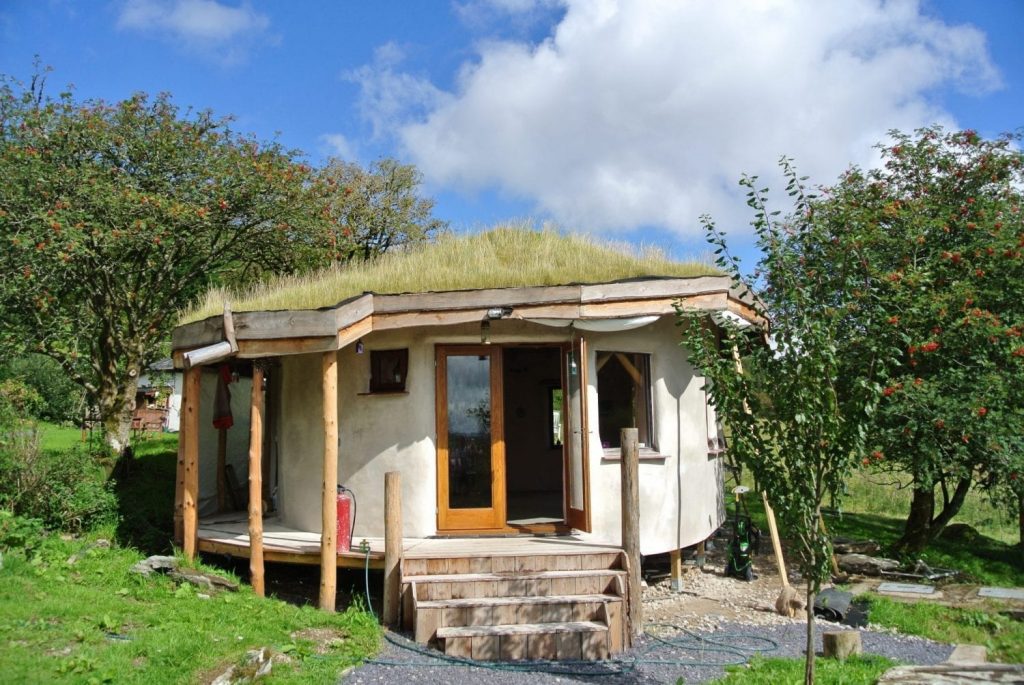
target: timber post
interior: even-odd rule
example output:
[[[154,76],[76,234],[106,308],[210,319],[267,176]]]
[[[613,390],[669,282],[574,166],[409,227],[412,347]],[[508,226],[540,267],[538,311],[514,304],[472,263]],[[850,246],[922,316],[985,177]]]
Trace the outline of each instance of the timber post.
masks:
[[[384,563],[383,622],[386,626],[398,628],[401,601],[400,597],[401,567],[403,548],[401,497],[401,474],[397,471],[385,472],[385,552]]]
[[[184,555],[189,562],[193,561],[197,552],[198,538],[199,452],[199,411],[201,376],[201,367],[193,367],[185,372],[183,391],[183,401],[180,439],[182,443],[181,450],[183,542]]]
[[[682,592],[683,587],[682,578],[682,558],[681,549],[670,550],[670,565],[671,589],[675,592]]]
[[[774,553],[781,581],[784,588],[789,586],[789,580],[785,565],[781,543],[773,510],[769,503],[766,492],[762,490],[763,503],[767,520]]]
[[[262,481],[262,469],[263,427],[262,422],[264,369],[258,362],[253,367],[251,396],[249,450],[249,499],[248,503],[250,554],[250,582],[257,596],[265,596],[263,540]]]
[[[337,385],[337,351],[324,352],[322,358],[323,429],[322,502],[321,563],[321,575],[319,595],[319,606],[322,610],[334,612],[336,607],[337,561],[337,497],[338,475],[338,408]]]
[[[620,433],[621,441],[621,507],[622,545],[629,562],[627,579],[628,593],[628,633],[631,641],[641,635],[643,626],[642,607],[642,591],[640,581],[641,567],[639,529],[639,498],[638,475],[639,460],[637,428],[623,428]]]

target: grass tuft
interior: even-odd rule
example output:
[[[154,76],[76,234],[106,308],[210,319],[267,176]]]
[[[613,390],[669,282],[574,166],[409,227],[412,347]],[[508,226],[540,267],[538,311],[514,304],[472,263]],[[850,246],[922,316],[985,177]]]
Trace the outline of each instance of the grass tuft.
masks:
[[[181,324],[221,313],[224,301],[229,301],[234,311],[310,309],[332,306],[343,300],[367,292],[389,294],[523,286],[542,286],[604,282],[647,276],[694,277],[721,273],[706,262],[680,262],[669,259],[661,250],[654,248],[638,249],[628,244],[601,241],[591,236],[563,233],[551,228],[536,230],[524,223],[505,225],[473,235],[446,235],[431,243],[391,252],[373,260],[334,267],[314,274],[276,279],[245,292],[235,293],[219,289],[211,290],[197,306],[182,313]]]
[[[805,662],[804,658],[770,658],[756,657],[747,664],[727,667],[727,676],[713,682],[717,685],[776,685],[780,683],[798,683],[803,682]],[[872,685],[887,670],[896,664],[892,660],[876,655],[865,655],[858,657],[852,657],[842,661],[831,659],[817,658],[815,665],[815,681],[821,685]]]

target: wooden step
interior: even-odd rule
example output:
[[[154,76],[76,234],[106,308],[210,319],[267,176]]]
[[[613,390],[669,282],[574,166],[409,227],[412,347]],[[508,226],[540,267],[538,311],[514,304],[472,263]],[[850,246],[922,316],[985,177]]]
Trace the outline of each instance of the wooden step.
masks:
[[[611,551],[595,553],[591,550],[577,553],[565,552],[554,554],[498,554],[482,556],[470,555],[459,557],[406,557],[402,563],[402,575],[460,574],[467,573],[519,573],[550,570],[584,570],[621,569],[621,552]]]
[[[502,661],[529,659],[607,659],[609,654],[609,631],[607,625],[592,621],[570,621],[532,624],[503,624],[484,626],[446,627],[437,630],[437,638],[444,642],[444,650],[447,655],[479,660]]]
[[[585,595],[557,595],[549,596],[464,598],[416,602],[414,639],[423,645],[431,642],[437,630],[446,627],[544,623],[607,620],[609,615],[616,617],[621,615],[622,598],[605,594]],[[609,610],[610,602],[616,605]]]
[[[441,600],[457,598],[599,594],[607,593],[623,595],[625,571],[605,569],[571,571],[546,571],[522,573],[510,573],[446,574],[407,576],[402,579],[403,584],[413,592],[418,600]]]

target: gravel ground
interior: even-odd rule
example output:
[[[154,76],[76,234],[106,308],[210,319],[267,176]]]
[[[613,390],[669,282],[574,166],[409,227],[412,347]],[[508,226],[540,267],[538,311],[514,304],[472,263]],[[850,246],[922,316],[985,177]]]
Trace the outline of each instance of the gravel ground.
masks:
[[[680,679],[687,683],[702,683],[719,677],[725,672],[722,663],[739,660],[737,655],[715,651],[720,644],[727,644],[751,654],[760,652],[767,656],[802,657],[805,634],[803,624],[775,625],[753,625],[724,623],[715,631],[694,634],[709,641],[688,640],[691,646],[685,649],[676,648],[646,637],[636,646],[613,661],[568,666],[554,662],[518,662],[515,667],[521,670],[506,670],[508,665],[502,664],[496,669],[455,664],[389,643],[376,661],[392,663],[371,663],[348,673],[341,682],[348,684],[379,683],[478,683],[486,685],[511,685],[539,683],[595,682],[609,685],[675,683]],[[883,655],[900,662],[914,664],[931,664],[943,662],[953,650],[950,646],[910,636],[861,630],[864,652]],[[833,627],[819,622],[817,648],[820,652],[822,626]],[[391,639],[410,646],[409,641],[401,636],[389,635]],[[697,662],[708,665],[682,665]],[[745,638],[735,637],[738,632]]]
[[[805,620],[801,612],[796,619],[777,615],[773,607],[781,585],[774,564],[763,556],[755,559],[757,579],[750,583],[723,576],[724,548],[710,551],[704,570],[689,565],[684,568],[683,592],[673,592],[665,574],[652,573],[643,594],[645,624],[674,642],[669,645],[645,635],[635,647],[611,661],[568,665],[555,662],[518,662],[511,668],[505,663],[492,668],[454,664],[432,651],[425,652],[401,635],[389,634],[389,643],[376,661],[348,673],[341,681],[347,684],[380,683],[476,683],[502,685],[592,682],[608,685],[706,682],[724,675],[724,664],[740,662],[754,655],[797,657],[804,656]],[[863,652],[882,655],[901,663],[920,665],[944,662],[954,647],[870,625],[861,631]],[[816,651],[821,652],[821,632],[846,628],[818,620]],[[792,574],[789,579],[800,592],[799,578]],[[676,628],[654,628],[655,624],[670,624]]]

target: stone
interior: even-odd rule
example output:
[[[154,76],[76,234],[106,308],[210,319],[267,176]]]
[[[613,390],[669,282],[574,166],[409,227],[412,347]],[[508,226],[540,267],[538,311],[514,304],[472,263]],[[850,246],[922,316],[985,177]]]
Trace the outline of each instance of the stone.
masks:
[[[835,554],[861,554],[872,555],[877,553],[880,549],[880,544],[873,540],[853,540],[841,538],[837,538],[833,543],[833,550]]]
[[[870,556],[863,554],[852,553],[848,554],[837,555],[837,562],[841,570],[846,572],[874,576],[878,576],[884,571],[894,571],[900,567],[900,562],[890,559]]]
[[[163,573],[165,574],[177,569],[177,559],[172,556],[166,556],[154,555],[137,563],[131,568],[131,572],[143,575],[148,577],[154,572]]]
[[[862,654],[862,646],[860,633],[856,630],[829,631],[823,634],[823,646],[824,656],[828,658],[835,658],[841,660],[845,660],[849,656]]]
[[[792,618],[799,611],[805,608],[805,602],[801,599],[799,594],[792,586],[786,585],[782,589],[775,603],[775,610],[780,615]]]
[[[961,644],[957,644],[952,653],[947,660],[948,663],[969,664],[987,663],[987,648],[981,645]]]

